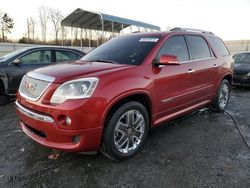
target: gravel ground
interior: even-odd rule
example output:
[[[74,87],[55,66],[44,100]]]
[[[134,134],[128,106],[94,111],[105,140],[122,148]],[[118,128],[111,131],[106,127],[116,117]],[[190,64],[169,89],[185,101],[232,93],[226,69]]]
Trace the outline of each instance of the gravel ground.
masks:
[[[104,157],[100,154],[94,155],[84,155],[59,152],[44,148],[31,140],[20,131],[17,126],[18,122],[13,103],[9,105],[0,107],[0,187],[30,187],[34,188],[39,187],[43,188],[52,187],[142,187],[237,187],[241,188],[250,187],[250,150],[248,144],[250,145],[250,90],[240,89],[234,89],[227,111],[233,116],[226,113],[212,113],[205,109],[179,119],[151,131],[141,152],[132,159],[120,162],[113,162]],[[52,154],[59,154],[59,158],[53,161],[47,157]]]

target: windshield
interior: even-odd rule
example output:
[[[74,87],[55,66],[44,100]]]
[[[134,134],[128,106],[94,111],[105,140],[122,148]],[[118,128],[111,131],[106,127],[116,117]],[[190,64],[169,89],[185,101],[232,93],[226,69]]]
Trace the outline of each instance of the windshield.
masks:
[[[242,54],[237,54],[233,57],[235,61],[235,63],[246,63],[250,64],[250,53],[240,53]]]
[[[112,63],[113,62],[120,64],[124,64],[137,65],[141,64],[147,55],[155,45],[159,39],[161,37],[159,36],[152,36],[132,35],[128,35],[126,36],[118,37],[114,38],[98,47],[86,55],[81,59],[84,61],[100,61]]]
[[[1,57],[0,58],[0,63],[2,62],[6,62],[5,61],[12,58],[18,54],[28,49],[26,48],[22,48],[24,49],[20,49],[16,51],[9,53]]]

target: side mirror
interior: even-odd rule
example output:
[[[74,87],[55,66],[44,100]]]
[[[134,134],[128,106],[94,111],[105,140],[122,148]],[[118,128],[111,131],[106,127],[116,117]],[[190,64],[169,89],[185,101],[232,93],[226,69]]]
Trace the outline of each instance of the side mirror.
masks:
[[[156,62],[157,65],[180,65],[180,61],[179,63],[177,56],[171,55],[164,55],[166,54],[160,56],[159,62]]]
[[[15,59],[12,63],[12,64],[17,65],[22,64],[22,63],[18,57],[17,59]]]

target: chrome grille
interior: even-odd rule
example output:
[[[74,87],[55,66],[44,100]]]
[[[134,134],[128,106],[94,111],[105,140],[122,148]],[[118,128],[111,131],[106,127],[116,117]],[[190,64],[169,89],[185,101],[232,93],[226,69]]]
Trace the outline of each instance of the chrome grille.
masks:
[[[29,72],[31,73],[26,74],[23,78],[19,88],[19,91],[22,96],[33,101],[37,101],[45,91],[54,79],[54,78],[39,74],[34,72]]]

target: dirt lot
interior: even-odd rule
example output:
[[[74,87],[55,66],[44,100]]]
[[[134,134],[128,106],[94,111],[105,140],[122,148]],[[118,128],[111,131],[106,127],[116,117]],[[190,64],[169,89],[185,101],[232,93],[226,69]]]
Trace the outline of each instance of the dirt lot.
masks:
[[[233,118],[226,113],[213,113],[206,110],[202,110],[173,122],[169,123],[165,126],[155,129],[151,132],[141,152],[132,159],[118,163],[113,162],[104,157],[100,154],[94,155],[87,155],[73,154],[55,151],[45,148],[37,144],[24,135],[17,127],[18,119],[15,113],[13,104],[0,107],[0,187],[39,187],[43,188],[50,187],[162,187],[240,187],[238,188],[250,187],[250,151],[249,147],[250,143],[250,90],[240,89],[234,89],[227,111],[233,116]],[[48,159],[48,156],[57,153],[61,156],[56,160]]]

